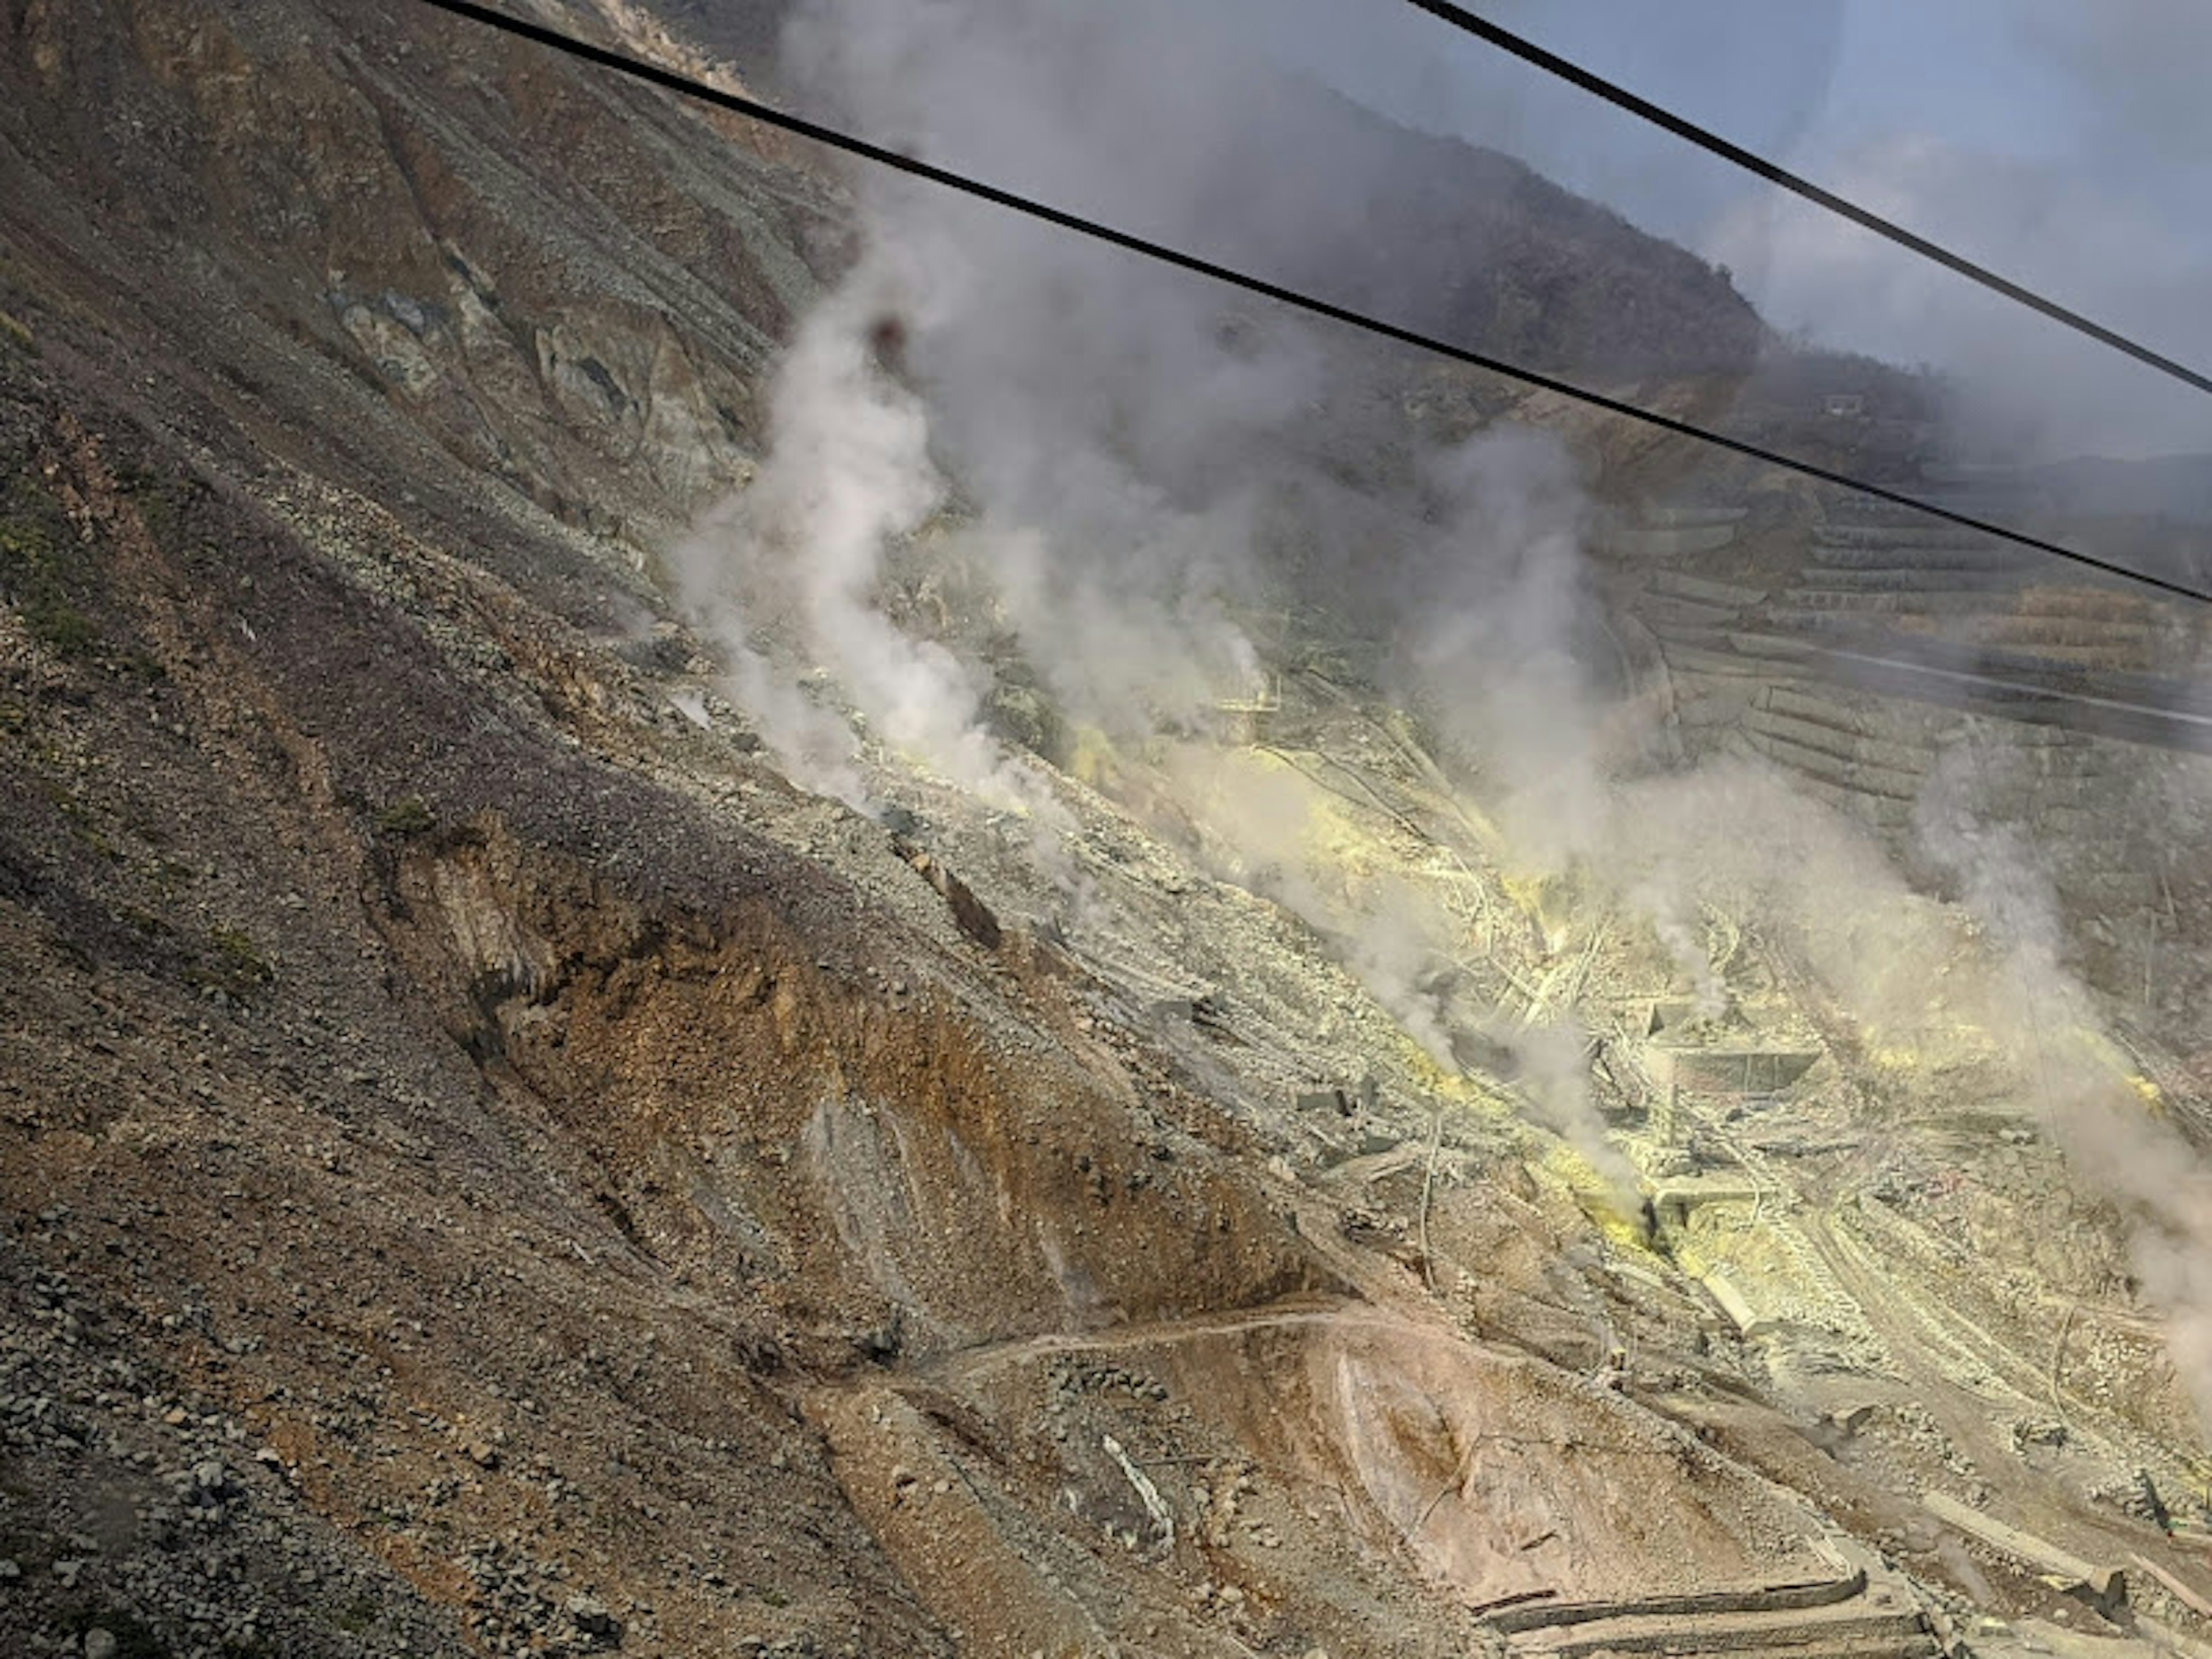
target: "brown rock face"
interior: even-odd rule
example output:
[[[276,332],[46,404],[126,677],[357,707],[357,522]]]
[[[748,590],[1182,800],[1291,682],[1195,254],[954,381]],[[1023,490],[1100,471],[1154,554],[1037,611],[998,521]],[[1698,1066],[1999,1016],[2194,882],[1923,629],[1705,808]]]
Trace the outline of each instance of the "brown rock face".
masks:
[[[1173,845],[1172,781],[1122,756],[1121,805],[1042,767],[1060,815],[1048,872],[1036,826],[902,774],[913,811],[885,824],[800,793],[761,759],[650,556],[745,473],[760,443],[762,370],[848,250],[835,185],[782,145],[386,0],[0,0],[0,1652],[1381,1656],[1499,1650],[1811,1650],[1788,1621],[1816,1610],[1835,1651],[1930,1650],[1923,1613],[2102,1619],[2016,1563],[1970,1556],[1918,1501],[1954,1486],[2100,1569],[2124,1553],[2186,1587],[2199,1569],[2135,1511],[2146,1488],[2185,1536],[2197,1516],[2180,1449],[2194,1443],[2157,1320],[2136,1305],[2118,1222],[2013,1118],[1939,1120],[1930,1101],[1985,1085],[2001,1055],[1874,1094],[1850,1032],[1751,928],[1714,951],[1731,1009],[1778,1012],[1759,1052],[1809,1061],[1716,1069],[1737,1096],[1682,1102],[1674,1170],[1647,1232],[1560,1139],[1515,1115],[1521,1085],[1445,1073],[1334,957],[1316,930]],[[1591,1097],[1650,1141],[1637,1088],[1651,1004],[1670,988],[1668,952],[1569,883],[1509,884],[1409,722],[1319,675],[1287,675],[1268,739],[1345,786],[1346,870],[1468,908],[1465,962],[1499,1010],[1570,1004],[1606,1036]],[[714,9],[709,42],[757,40],[774,9],[606,6],[565,20],[675,48],[656,30]]]
[[[364,470],[495,477],[566,522],[612,536],[639,554],[732,486],[755,436],[757,373],[841,244],[833,198],[818,182],[664,101],[577,76],[539,52],[489,46],[478,32],[414,8],[205,7],[161,0],[84,10],[30,4],[10,20],[10,214],[20,216],[8,275],[21,307],[72,302],[152,356],[144,372],[198,391],[286,461],[318,468],[326,443]],[[167,389],[155,402],[173,420],[183,413]]]

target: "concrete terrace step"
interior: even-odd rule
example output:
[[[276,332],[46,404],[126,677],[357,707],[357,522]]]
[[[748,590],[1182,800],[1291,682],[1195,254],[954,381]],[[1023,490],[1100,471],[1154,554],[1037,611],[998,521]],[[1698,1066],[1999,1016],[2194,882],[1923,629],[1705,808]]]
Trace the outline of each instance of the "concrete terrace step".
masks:
[[[1648,593],[1639,596],[1635,602],[1634,613],[1648,624],[1656,628],[1667,623],[1683,623],[1710,626],[1734,620],[1741,614],[1742,607],[1733,605],[1723,605],[1663,594]]]
[[[1768,598],[1768,590],[1670,570],[1654,571],[1645,582],[1649,592],[1697,601],[1710,605],[1735,609],[1758,605]]]
[[[1782,637],[1831,635],[1840,633],[1863,634],[1866,630],[1865,614],[1837,606],[1816,608],[1802,605],[1778,603],[1766,608],[1758,619]],[[1832,641],[1814,639],[1813,644],[1829,645]]]
[[[1941,1651],[1919,1611],[1901,1604],[1881,1606],[1861,1601],[1837,1608],[1792,1612],[1677,1616],[1656,1615],[1608,1620],[1547,1639],[1516,1641],[1512,1648],[1517,1659],[1593,1659],[1598,1655],[1735,1656],[1786,1653],[1800,1659],[1846,1653],[1870,1659],[1915,1659]]]
[[[1935,757],[1932,749],[1861,734],[1796,714],[1779,711],[1771,707],[1750,708],[1744,718],[1747,729],[1788,743],[1795,746],[1826,754],[1836,761],[1856,766],[1873,767],[1912,780],[1914,788],[1932,766]]]
[[[1741,655],[1772,661],[1778,664],[1802,662],[1814,650],[1814,645],[1804,639],[1790,635],[1735,629],[1727,635],[1730,647]]]
[[[1671,659],[1674,646],[1720,653],[1733,652],[1743,657],[1784,664],[1802,659],[1814,647],[1805,640],[1790,635],[1740,627],[1682,622],[1671,622],[1651,626],[1650,631],[1668,649]]]
[[[2002,545],[1983,533],[1923,518],[1915,522],[1873,524],[1838,521],[1832,517],[1813,530],[1813,540],[1818,545],[1866,548],[1919,546],[1960,549],[1991,548]]]
[[[2103,665],[2086,665],[1990,639],[1975,644],[1924,634],[1896,634],[1869,629],[1846,613],[1803,613],[1803,617],[1826,617],[1826,647],[1918,665],[1936,677],[1972,674],[2057,693],[2134,703],[2204,720],[2212,720],[2212,689],[2194,678]]]
[[[1850,610],[1872,614],[1927,612],[1932,615],[1997,616],[2004,614],[2005,593],[1992,588],[1976,588],[1954,580],[1908,590],[1866,588],[1809,583],[1786,590],[1781,597],[1782,605],[1817,611]]]
[[[1928,568],[1891,564],[1877,567],[1832,567],[1823,563],[1801,572],[1800,584],[1833,591],[1915,592],[1918,591],[1966,592],[2000,591],[2019,585],[2021,572],[2011,568],[1949,566]]]
[[[1662,641],[1669,670],[1677,674],[1705,675],[1772,679],[1793,674],[1788,665],[1775,660],[1741,655],[1732,650],[1725,652],[1705,646],[1689,644],[1678,645]]]
[[[1692,1634],[1683,1644],[1655,1650],[1673,1659],[1699,1659],[1703,1656],[1726,1656],[1726,1659],[1938,1659],[1944,1650],[1939,1641],[1922,1632],[1910,1635],[1857,1635],[1801,1642],[1784,1639],[1753,1646],[1717,1648],[1700,1644]],[[1650,1650],[1605,1649],[1599,1652],[1627,1654],[1655,1651]]]
[[[2051,613],[2023,613],[1980,595],[1839,592],[1817,588],[1792,589],[1786,604],[1769,610],[1765,617],[1852,615],[1870,617],[1916,617],[1956,624],[1948,643],[1963,651],[2007,649],[2033,654],[2051,646],[2120,651],[2142,655],[2156,653],[2166,640],[2154,623],[2135,618]]]
[[[1717,551],[1731,544],[1737,532],[1731,523],[1668,526],[1617,525],[1601,528],[1594,538],[1600,548],[1619,556],[1642,558],[1675,558]]]
[[[1998,544],[1985,546],[1934,544],[1921,542],[1869,544],[1826,542],[1816,533],[1810,554],[1814,563],[1822,568],[1892,568],[2012,570],[2025,562],[2018,550]]]
[[[1869,1577],[1863,1564],[1842,1576],[1670,1593],[1661,1592],[1606,1601],[1556,1600],[1551,1591],[1536,1591],[1492,1607],[1482,1617],[1501,1633],[1517,1637],[1531,1632],[1560,1632],[1611,1620],[1647,1617],[1689,1617],[1747,1613],[1771,1613],[1831,1608],[1861,1601],[1869,1592]]]
[[[1919,735],[1902,735],[1898,714],[1886,705],[1873,703],[1856,691],[1815,683],[1800,687],[1777,686],[1766,694],[1763,706],[1774,714],[1794,716],[1856,736],[1906,744],[1929,753],[1933,750]]]
[[[1681,504],[1646,506],[1640,515],[1645,524],[1653,527],[1666,528],[1739,524],[1748,516],[1748,508],[1739,506],[1685,503]]]
[[[1978,642],[1993,649],[2071,661],[2090,660],[2130,670],[2147,669],[2158,657],[2156,636],[2129,624],[2063,623],[2053,619],[2012,619],[1983,630]]]
[[[2027,631],[2063,634],[2071,631],[2087,637],[2122,637],[2152,639],[2161,637],[2163,632],[2157,618],[2121,611],[2068,611],[2062,608],[2021,606],[2007,610],[1999,620],[2000,625]]]
[[[1917,800],[1924,778],[1924,772],[1838,756],[1829,750],[1747,722],[1745,736],[1755,750],[1797,774],[1849,794],[1881,797],[1909,805]]]
[[[1919,1609],[1898,1585],[1887,1582],[1871,1583],[1863,1567],[1840,1578],[1669,1596],[1656,1595],[1607,1602],[1568,1603],[1535,1600],[1495,1611],[1489,1620],[1508,1639],[1514,1659],[1596,1659],[1601,1655],[1723,1656],[1740,1659],[1929,1659],[1942,1650]]]
[[[1881,497],[1850,490],[1832,499],[1826,515],[1832,520],[1869,520],[1909,519],[1915,521],[1925,521],[1927,515],[1917,508],[1909,507]]]
[[[2062,727],[2176,748],[2212,751],[2212,695],[2197,684],[2142,671],[2148,647],[2118,635],[2093,645],[2037,645],[1996,637],[1972,643],[1919,631],[1899,632],[1881,628],[1882,615],[1859,610],[1776,606],[1763,618],[1774,631],[1729,630],[1723,640],[1711,630],[1677,639],[1662,638],[1662,648],[1686,706],[1724,684],[1756,688],[1765,696],[1784,687],[1815,697],[1822,683],[1836,685],[1863,707],[1867,697],[1972,710],[2044,727]],[[1889,730],[1869,730],[1849,717],[1800,708],[1795,713],[1866,736],[1889,738]]]
[[[2084,733],[2197,752],[2212,752],[2212,710],[2202,710],[2203,690],[2153,677],[2014,652],[1968,652],[1929,638],[1884,638],[1845,628],[1839,626],[1830,635],[1840,654],[1826,663],[1814,659],[1807,669],[1879,695],[2062,730],[2071,742]]]
[[[1672,623],[1653,628],[1653,634],[1671,661],[1675,647],[1717,653],[1731,650],[1734,630],[1717,627],[1680,623]]]
[[[2074,641],[2036,642],[2013,636],[1993,641],[2014,652],[2030,653],[2048,668],[2064,667],[2093,670],[2131,671],[2145,668],[2152,655],[2147,645],[2122,639],[2094,643]]]

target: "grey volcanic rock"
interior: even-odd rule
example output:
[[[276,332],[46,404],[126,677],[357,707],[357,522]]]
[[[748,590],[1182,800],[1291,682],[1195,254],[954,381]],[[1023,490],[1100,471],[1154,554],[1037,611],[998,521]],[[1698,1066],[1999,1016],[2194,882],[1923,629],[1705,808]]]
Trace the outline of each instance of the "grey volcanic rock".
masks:
[[[869,747],[881,820],[797,790],[771,767],[655,578],[654,557],[757,457],[763,366],[850,246],[837,185],[788,147],[390,0],[18,0],[0,21],[0,1645],[7,1650],[302,1654],[1395,1653],[1494,1650],[1496,1608],[1594,1603],[1620,1621],[1817,1598],[1923,1654],[1923,1607],[2075,1616],[2039,1584],[1931,1532],[1918,1493],[1949,1483],[2022,1514],[2081,1559],[2196,1563],[2112,1498],[2145,1469],[2187,1522],[2193,1426],[2109,1208],[2083,1200],[2051,1146],[1994,1133],[2003,1058],[1970,1048],[1917,1069],[1872,1043],[1759,927],[1704,915],[1719,997],[1707,1048],[1816,1057],[1768,1091],[1665,1103],[1682,1133],[1656,1145],[1654,1010],[1684,996],[1670,949],[1579,883],[1510,872],[1410,720],[1354,674],[1291,665],[1251,773],[1331,778],[1333,872],[1466,924],[1425,989],[1481,1065],[1446,1068],[1352,972],[1320,927],[1224,875],[1152,760],[1017,710],[1071,765],[1034,771],[1058,839]],[[1534,349],[1611,349],[1589,319],[1650,246],[1501,166],[1498,200],[1540,199],[1530,240],[1559,301],[1513,306]],[[1540,1000],[1582,1020],[1560,1065],[1608,1116],[1597,1141],[1682,1175],[1663,1221],[1527,1115]],[[1665,314],[1751,327],[1704,275],[1676,262]],[[609,3],[567,21],[651,37],[652,15]],[[739,13],[696,9],[723,46],[754,40]],[[1713,343],[1668,326],[1655,355],[1686,363]]]

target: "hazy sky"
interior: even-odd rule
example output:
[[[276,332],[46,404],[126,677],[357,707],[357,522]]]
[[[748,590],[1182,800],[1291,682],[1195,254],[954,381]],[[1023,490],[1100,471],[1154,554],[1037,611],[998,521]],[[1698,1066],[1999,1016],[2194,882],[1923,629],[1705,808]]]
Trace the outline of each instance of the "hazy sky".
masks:
[[[2195,367],[2212,360],[2212,0],[1483,0],[1475,9],[1632,89]],[[1253,40],[1407,122],[1490,143],[1722,264],[1775,325],[1899,361],[1933,362],[1973,377],[1992,406],[2038,428],[2049,451],[2136,454],[2212,450],[2212,398],[2165,382],[1840,222],[1788,200],[1726,166],[1510,60],[1396,0],[1216,0]]]

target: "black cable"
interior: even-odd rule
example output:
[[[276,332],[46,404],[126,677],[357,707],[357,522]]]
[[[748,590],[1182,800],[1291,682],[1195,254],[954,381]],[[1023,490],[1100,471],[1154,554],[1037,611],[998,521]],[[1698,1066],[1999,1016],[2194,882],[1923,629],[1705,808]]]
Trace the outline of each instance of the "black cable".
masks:
[[[1907,249],[2045,317],[2200,391],[2212,394],[2212,378],[2172,359],[1838,195],[1446,0],[1408,0],[1409,3],[1510,55]]]
[[[658,66],[464,0],[420,0],[423,4],[479,23],[1036,219],[1316,315],[1827,483],[1849,489],[2057,558],[2182,598],[2212,604],[2212,592],[2137,570],[1627,403],[1364,313],[1050,206]]]

